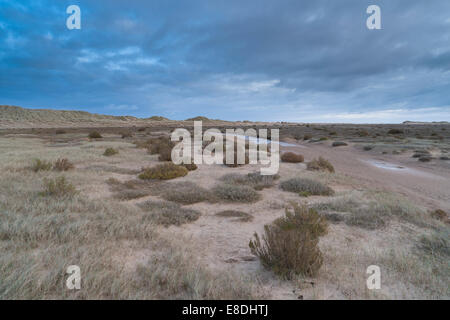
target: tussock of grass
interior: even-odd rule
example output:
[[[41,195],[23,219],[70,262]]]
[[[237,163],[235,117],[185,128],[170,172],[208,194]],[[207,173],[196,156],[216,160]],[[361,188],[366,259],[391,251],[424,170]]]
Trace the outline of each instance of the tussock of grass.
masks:
[[[315,210],[294,204],[292,210],[286,209],[285,216],[277,219],[271,224],[264,226],[264,235],[260,238],[256,232],[254,235],[254,239],[250,241],[249,246],[253,254],[259,257],[263,265],[267,268],[272,270],[283,278],[289,279],[298,274],[306,276],[315,276],[323,263],[322,255],[318,246],[319,238],[327,233],[327,223],[325,219],[318,214]]]
[[[195,184],[191,182],[185,181],[186,182],[171,183],[166,185],[164,192],[162,193],[162,197],[167,200],[170,201],[183,204],[191,204],[209,200],[211,200],[212,196],[210,191]]]
[[[119,153],[120,152],[116,149],[111,147],[109,148],[108,148],[104,151],[103,155],[106,156],[112,156]]]
[[[58,171],[66,171],[70,170],[74,168],[74,164],[70,162],[67,158],[59,158],[61,159],[56,160],[53,166],[53,170]]]
[[[333,189],[317,181],[305,178],[291,178],[291,179],[283,181],[280,184],[281,189],[285,191],[293,192],[297,193],[306,192],[310,195],[323,195],[327,196],[335,194],[334,193]]]
[[[139,178],[144,180],[151,179],[167,180],[172,179],[179,177],[182,177],[188,174],[188,170],[183,166],[174,164],[170,162],[171,163],[166,163],[157,165],[153,167],[145,169],[143,171],[139,176]]]
[[[445,258],[450,257],[450,242],[449,244],[450,235],[449,228],[440,228],[429,235],[425,235],[421,237],[420,242],[418,248],[422,250],[428,254],[434,257],[441,258]]]
[[[321,157],[317,158],[319,159],[314,159],[308,163],[307,164],[307,170],[314,171],[327,171],[334,174],[335,170],[333,166],[329,161]]]
[[[216,212],[216,216],[231,218],[238,218],[236,219],[232,219],[232,221],[241,222],[248,222],[253,220],[253,216],[247,213],[242,211],[232,210],[224,210],[226,211],[221,211],[217,213]]]
[[[295,163],[299,163],[304,161],[304,159],[303,155],[298,154],[291,152],[286,152],[281,155],[281,160],[284,162]]]
[[[183,224],[188,223],[195,221],[200,217],[201,213],[198,211],[191,209],[182,208],[179,204],[173,202],[163,201],[147,201],[138,205],[140,208],[147,212],[147,214],[143,216],[143,220],[151,221],[165,226],[174,225],[178,226]]]
[[[43,184],[43,190],[40,195],[46,196],[69,197],[73,196],[77,192],[73,184],[69,183],[64,176],[53,179],[49,179],[45,178]]]
[[[249,186],[257,190],[261,190],[265,188],[269,188],[275,185],[275,181],[279,179],[279,175],[275,174],[276,175],[263,175],[259,172],[252,172],[245,175],[234,173],[227,174],[221,177],[222,181],[228,184],[239,185],[244,185]]]
[[[97,131],[92,131],[94,132],[90,132],[88,136],[91,139],[98,139],[102,138],[102,135]]]
[[[248,186],[244,186],[228,184],[224,183],[216,186],[212,189],[215,196],[219,199],[227,201],[238,202],[245,202],[250,203],[258,201],[262,197],[254,189]]]
[[[45,160],[37,159],[37,158],[32,161],[31,170],[35,172],[42,171],[46,171],[51,170],[52,166],[53,166],[51,162]]]

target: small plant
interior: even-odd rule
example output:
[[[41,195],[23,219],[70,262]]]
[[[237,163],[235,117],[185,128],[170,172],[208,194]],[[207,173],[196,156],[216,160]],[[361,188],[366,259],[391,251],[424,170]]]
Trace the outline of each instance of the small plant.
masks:
[[[430,162],[432,159],[432,157],[430,156],[423,155],[419,157],[418,160],[422,162]]]
[[[299,163],[304,161],[304,159],[303,155],[298,154],[291,152],[286,152],[281,155],[281,160],[284,162],[295,163]]]
[[[329,161],[321,157],[317,158],[319,159],[314,159],[307,164],[307,170],[316,171],[330,171],[328,172],[333,173],[335,172],[334,168]]]
[[[176,165],[171,162],[169,163],[160,164],[153,167],[144,169],[142,173],[139,176],[140,179],[155,179],[166,180],[184,176],[188,174],[188,170],[184,166]]]
[[[165,201],[148,201],[143,203],[138,204],[139,207],[149,213],[143,216],[143,220],[149,220],[153,221],[158,224],[166,226],[174,225],[178,226],[187,223],[196,221],[200,217],[201,213],[195,210],[182,208],[179,204],[171,202]]]
[[[141,127],[140,129],[139,127],[137,131],[139,132],[143,132],[147,129],[145,127]]]
[[[249,186],[257,190],[261,190],[265,188],[271,188],[275,183],[275,181],[279,179],[279,175],[275,174],[276,175],[263,175],[259,172],[252,172],[245,175],[234,173],[227,174],[220,178],[227,184],[240,185],[244,185]]]
[[[64,134],[67,132],[63,129],[57,129],[55,132],[55,134]]]
[[[31,166],[31,170],[35,172],[42,171],[47,171],[51,169],[52,167],[52,163],[48,161],[45,160],[41,160],[37,158],[35,159],[34,159]]]
[[[226,210],[224,211],[223,211],[216,213],[216,216],[233,218],[237,218],[235,219],[231,220],[233,221],[238,222],[248,222],[253,220],[253,216],[245,212],[233,210]]]
[[[299,191],[299,196],[303,197],[307,197],[311,195],[311,193],[307,191],[301,191],[300,193]]]
[[[283,278],[288,279],[297,274],[307,276],[315,276],[323,263],[322,255],[318,246],[319,238],[327,233],[328,225],[326,219],[322,217],[313,209],[293,204],[293,210],[286,209],[285,216],[277,219],[272,224],[264,226],[264,235],[260,238],[256,232],[254,235],[254,239],[250,241],[249,246],[252,253],[260,258],[262,264],[267,268],[272,270]]]
[[[183,166],[189,171],[193,171],[197,169],[199,167],[196,164],[192,163],[188,164],[182,164],[182,166]]]
[[[44,179],[43,186],[44,190],[41,193],[41,195],[47,196],[68,197],[73,196],[77,192],[75,188],[72,184],[68,182],[64,176],[63,176],[52,179]]]
[[[53,170],[58,171],[66,171],[70,170],[74,168],[74,164],[70,162],[67,158],[59,158],[61,159],[56,160],[53,166]]]
[[[94,132],[90,132],[88,136],[91,139],[98,139],[102,138],[102,135],[97,131],[92,131]]]
[[[252,188],[247,186],[243,186],[227,184],[220,184],[213,188],[213,191],[217,198],[228,201],[245,202],[249,203],[258,201],[260,199],[260,195]]]
[[[373,149],[373,146],[364,146],[363,149],[365,151],[369,151]]]
[[[442,221],[446,221],[447,219],[447,214],[444,210],[440,209],[435,209],[437,210],[432,211],[430,215],[431,215],[432,218]]]
[[[210,191],[195,184],[194,183],[185,181],[186,182],[171,183],[166,192],[163,193],[162,196],[166,200],[187,205],[209,200],[211,197]]]
[[[302,192],[306,192],[310,195],[323,195],[327,196],[335,194],[334,193],[333,189],[317,181],[305,178],[292,178],[282,182],[280,184],[281,189],[285,191],[298,193]]]
[[[403,130],[399,129],[390,129],[388,132],[388,134],[402,134],[404,133]]]
[[[334,147],[343,146],[347,146],[348,144],[344,142],[340,141],[336,141],[332,143],[333,148]]]
[[[437,257],[450,257],[450,244],[448,239],[450,238],[450,233],[448,228],[446,229],[441,228],[441,229],[435,231],[430,235],[425,235],[421,237],[419,247],[421,249],[430,255]]]
[[[328,137],[321,137],[320,136],[319,141],[325,141],[329,139]]]
[[[103,155],[106,156],[112,156],[119,153],[119,151],[113,148],[108,148],[104,151]]]

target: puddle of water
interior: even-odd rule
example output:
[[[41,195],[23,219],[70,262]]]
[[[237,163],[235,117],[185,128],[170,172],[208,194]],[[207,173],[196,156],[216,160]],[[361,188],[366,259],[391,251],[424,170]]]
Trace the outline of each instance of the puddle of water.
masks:
[[[410,170],[407,168],[394,164],[382,161],[372,160],[362,160],[374,166],[382,169],[393,170]]]

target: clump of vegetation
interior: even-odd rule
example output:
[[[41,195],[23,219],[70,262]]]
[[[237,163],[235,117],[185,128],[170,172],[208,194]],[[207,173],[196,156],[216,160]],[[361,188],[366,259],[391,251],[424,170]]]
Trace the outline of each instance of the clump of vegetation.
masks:
[[[94,132],[90,132],[88,136],[91,139],[98,139],[102,138],[102,135],[97,131],[92,131]]]
[[[284,162],[295,163],[299,163],[304,161],[304,159],[303,155],[298,154],[291,152],[286,152],[281,155],[281,160]]]
[[[237,219],[232,219],[232,221],[237,222],[248,222],[253,220],[253,216],[247,213],[242,211],[232,210],[224,210],[226,211],[221,211],[217,213],[216,212],[216,216],[231,218],[235,218]]]
[[[403,134],[404,132],[403,130],[399,129],[390,129],[388,132],[388,134]]]
[[[218,185],[213,188],[213,192],[217,198],[223,200],[227,201],[242,202],[250,203],[258,201],[260,199],[260,195],[252,188],[248,186],[242,186],[229,184],[225,184],[227,183]]]
[[[166,200],[187,205],[204,201],[209,200],[212,198],[210,191],[195,184],[195,183],[184,181],[185,182],[172,183],[168,186],[162,196]]]
[[[285,191],[299,193],[306,192],[310,195],[323,195],[328,196],[334,194],[334,190],[327,186],[317,181],[305,178],[291,178],[291,179],[283,181],[280,184],[281,189]]]
[[[312,135],[306,134],[305,136],[304,134],[303,140],[308,140],[312,139]]]
[[[329,139],[328,137],[321,137],[320,136],[319,141],[325,141]]]
[[[158,160],[161,161],[172,161],[171,155],[172,151],[172,148],[168,146],[160,146],[159,151],[159,155]]]
[[[172,162],[168,163],[165,163],[157,165],[153,167],[144,169],[142,173],[139,176],[140,179],[152,179],[167,180],[176,178],[184,176],[188,174],[188,170],[183,166],[174,164]]]
[[[435,219],[442,221],[446,221],[447,219],[447,214],[444,210],[440,209],[435,209],[437,210],[432,211],[430,215]]]
[[[63,129],[57,129],[55,132],[55,134],[64,134],[67,132]]]
[[[450,157],[446,156],[441,156],[440,159],[441,160],[447,161],[450,160]]]
[[[42,160],[37,158],[35,159],[34,159],[31,166],[31,170],[35,172],[42,171],[47,171],[51,169],[52,168],[52,164],[50,161]]]
[[[45,178],[43,184],[43,189],[44,189],[41,193],[41,195],[47,196],[68,197],[73,196],[77,192],[73,184],[69,183],[64,176],[63,176],[53,179],[49,179]]]
[[[194,222],[200,217],[201,213],[198,211],[191,209],[182,208],[179,204],[171,202],[165,201],[146,201],[137,205],[149,214],[143,216],[143,220],[149,220],[162,225],[166,226],[174,225],[178,226],[187,223]]]
[[[322,254],[318,246],[319,238],[327,233],[328,224],[325,219],[318,214],[315,210],[306,207],[293,204],[293,211],[286,209],[285,216],[277,219],[271,224],[264,226],[264,235],[260,238],[256,232],[254,235],[254,239],[250,241],[249,246],[253,254],[259,257],[263,266],[271,270],[275,273],[286,279],[290,279],[295,275],[301,275],[310,277],[316,275],[323,262]]]
[[[365,130],[362,130],[358,131],[357,135],[360,137],[365,137],[369,136],[369,132]]]
[[[413,156],[411,157],[415,158],[418,158],[426,156],[431,156],[431,153],[427,150],[415,150]]]
[[[418,161],[425,162],[429,162],[433,159],[432,158],[431,156],[420,156],[418,159]]]
[[[307,170],[316,171],[327,171],[334,174],[335,170],[332,164],[327,160],[321,157],[317,158],[319,159],[314,159],[308,163],[307,164]]]
[[[276,175],[263,175],[259,172],[253,172],[245,175],[234,173],[227,174],[221,177],[221,180],[228,184],[239,185],[246,185],[251,187],[256,190],[261,190],[265,188],[271,188],[275,183],[275,181],[279,179],[279,175],[275,174]]]
[[[74,164],[70,162],[67,158],[61,158],[56,160],[53,166],[53,170],[60,171],[66,171],[70,170],[74,168]]]
[[[348,144],[344,142],[340,141],[336,141],[332,143],[333,148],[334,147],[343,146],[347,146]]]
[[[373,149],[375,147],[371,146],[364,146],[363,149],[365,151],[369,151]]]
[[[450,256],[450,245],[449,241],[450,237],[450,233],[448,228],[440,228],[429,235],[425,235],[421,237],[420,241],[419,248],[427,253],[432,256],[439,258],[445,258]]]
[[[147,129],[144,127],[140,127],[140,129],[139,127],[137,131],[139,132],[143,132]]]
[[[108,148],[104,151],[103,155],[106,156],[112,156],[119,153],[120,152],[116,149],[111,147],[109,148]]]
[[[193,171],[197,169],[199,167],[196,164],[192,163],[188,164],[180,164],[183,166],[189,171]]]
[[[129,138],[133,137],[133,134],[130,132],[123,132],[122,131],[121,136],[122,139]]]

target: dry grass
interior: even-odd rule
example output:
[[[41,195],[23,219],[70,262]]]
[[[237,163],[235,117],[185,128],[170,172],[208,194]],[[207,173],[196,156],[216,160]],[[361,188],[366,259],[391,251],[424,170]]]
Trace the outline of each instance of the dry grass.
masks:
[[[216,213],[216,216],[223,217],[232,218],[236,218],[238,219],[233,219],[230,221],[239,222],[249,222],[253,220],[253,216],[247,213],[242,211],[232,210],[226,210]]]
[[[67,171],[72,169],[75,167],[73,163],[72,163],[66,158],[61,158],[56,160],[53,166],[53,170],[60,171]]]
[[[68,197],[71,197],[77,193],[77,191],[73,184],[69,183],[64,176],[53,179],[49,179],[45,178],[43,184],[43,191],[40,193],[44,196]]]
[[[303,155],[298,154],[291,152],[286,152],[281,155],[281,159],[283,162],[294,163],[299,163],[304,161],[304,159]]]
[[[192,204],[205,201],[212,200],[212,195],[210,191],[195,184],[191,182],[179,182],[167,184],[163,191],[161,195],[166,200],[182,204]]]
[[[258,256],[265,267],[270,269],[283,278],[289,279],[298,274],[306,276],[315,276],[322,265],[323,261],[322,255],[318,246],[319,238],[327,233],[327,222],[314,210],[306,207],[293,204],[293,210],[286,209],[285,216],[277,219],[272,224],[263,226],[265,232],[261,239],[256,232],[254,238],[249,244],[252,253]]]
[[[113,148],[108,148],[104,151],[103,155],[106,156],[112,156],[117,154],[120,152],[117,149]]]
[[[227,184],[240,185],[244,185],[252,187],[256,190],[260,190],[274,186],[276,182],[279,178],[279,175],[275,174],[276,175],[263,175],[259,172],[253,172],[245,175],[236,173],[227,174],[221,177],[221,180]]]
[[[307,170],[316,171],[327,171],[334,174],[335,170],[332,164],[327,160],[321,157],[317,158],[319,159],[314,159],[308,163],[307,164]]]
[[[302,196],[309,195],[322,195],[329,196],[334,194],[333,189],[317,181],[305,178],[291,178],[291,179],[280,182],[280,188],[284,191],[286,191],[298,193],[302,193]]]
[[[157,165],[153,167],[145,169],[143,171],[139,176],[139,178],[144,180],[151,179],[167,180],[172,179],[179,177],[182,177],[188,174],[188,170],[184,166],[176,165],[170,162],[171,163],[166,163]]]
[[[214,194],[218,199],[233,202],[238,202],[251,203],[260,200],[261,196],[252,188],[248,186],[242,186],[229,184],[223,183],[225,184],[220,184],[216,186],[212,190]]]
[[[31,167],[30,167],[32,171],[37,172],[42,171],[46,171],[51,170],[52,166],[53,166],[51,162],[45,160],[37,159],[37,158],[33,160]]]
[[[194,222],[200,217],[201,213],[198,211],[191,209],[182,208],[179,204],[173,202],[165,201],[148,201],[139,204],[139,207],[147,213],[141,218],[145,221],[149,221],[166,226],[174,225],[178,226],[187,223]]]

